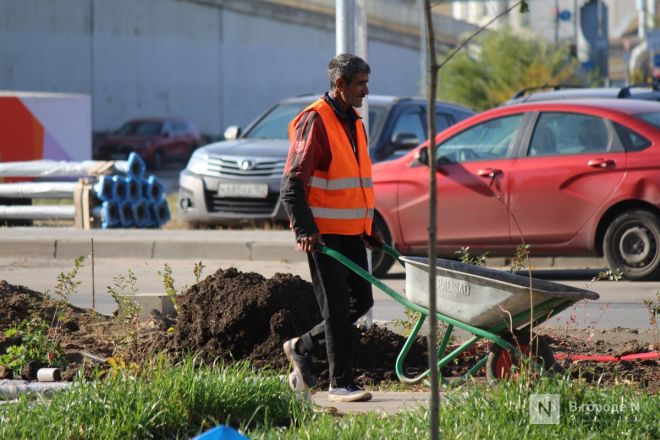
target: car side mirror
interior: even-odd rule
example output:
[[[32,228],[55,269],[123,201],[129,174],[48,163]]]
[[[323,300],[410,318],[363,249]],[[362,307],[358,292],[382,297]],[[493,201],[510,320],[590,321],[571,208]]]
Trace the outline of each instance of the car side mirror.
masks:
[[[226,128],[224,132],[224,136],[225,140],[233,140],[238,139],[238,138],[241,134],[241,128],[238,126],[230,126]]]
[[[429,156],[428,147],[423,147],[418,151],[417,158],[417,162],[420,164],[427,166],[429,165]]]
[[[412,133],[404,133],[397,133],[392,136],[391,142],[392,146],[392,150],[408,150],[413,148],[419,145],[420,141],[416,135]]]

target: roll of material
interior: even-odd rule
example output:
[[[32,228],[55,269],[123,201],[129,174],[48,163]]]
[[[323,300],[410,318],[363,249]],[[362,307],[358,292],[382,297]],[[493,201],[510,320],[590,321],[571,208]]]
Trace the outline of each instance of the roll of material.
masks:
[[[128,176],[130,177],[126,178],[126,187],[127,185],[126,194],[127,200],[135,202],[139,201],[142,197],[142,190],[143,180]]]
[[[108,171],[123,172],[127,172],[129,168],[127,161],[115,161],[111,162],[101,161],[91,161],[73,162],[49,160],[35,160],[33,161],[6,162],[0,163],[0,177],[82,177],[104,173]]]
[[[107,201],[112,200],[115,196],[116,190],[115,188],[116,184],[112,176],[101,176],[98,181],[94,186],[94,190],[97,198],[103,201]]]
[[[149,208],[152,219],[156,227],[159,227],[164,224],[168,222],[171,218],[167,201],[164,199],[158,202],[149,202]]]
[[[165,187],[157,176],[152,175],[147,178],[142,180],[143,197],[148,200],[154,202],[159,202],[164,196],[165,191]]]
[[[130,201],[126,200],[119,203],[119,215],[120,223],[121,227],[126,228],[135,227],[135,220],[133,216],[133,211],[132,207],[133,205]]]
[[[146,165],[140,156],[134,152],[130,152],[127,162],[127,168],[126,173],[138,181],[142,179],[146,170]]]
[[[120,202],[126,200],[127,200],[127,178],[123,176],[117,175],[112,175],[112,179],[114,183],[113,190],[113,198]]]
[[[74,191],[77,185],[77,182],[28,182],[20,183],[0,183],[0,197],[21,198],[68,198],[73,197]]]
[[[35,205],[33,206],[17,205],[15,206],[0,206],[0,218],[5,219],[24,219],[43,220],[64,219],[66,220],[75,218],[75,205]]]
[[[73,383],[69,382],[57,382],[47,383],[31,382],[23,380],[0,380],[0,399],[14,399],[19,397],[20,395],[28,393],[37,393],[50,394],[57,391],[61,391],[69,389]]]
[[[37,380],[40,382],[59,382],[61,379],[61,374],[60,369],[56,368],[42,368],[37,371]]]

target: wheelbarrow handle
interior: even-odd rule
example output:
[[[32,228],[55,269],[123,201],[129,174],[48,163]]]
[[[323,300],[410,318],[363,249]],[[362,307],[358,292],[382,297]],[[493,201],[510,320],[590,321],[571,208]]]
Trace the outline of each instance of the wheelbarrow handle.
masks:
[[[381,251],[382,251],[389,255],[399,262],[399,263],[403,265],[403,263],[400,259],[400,253],[395,249],[391,246],[369,235],[363,234],[363,239],[368,242],[371,246],[375,247]]]
[[[401,255],[398,251],[391,246],[387,244],[383,243],[381,250],[391,256],[396,260],[403,266],[404,266],[403,260],[402,262],[400,258],[402,256]]]
[[[381,251],[391,256],[403,266],[405,266],[403,262],[400,259],[401,255],[396,249],[389,245],[383,242],[376,240],[369,236],[365,236],[365,239],[372,245],[376,247]],[[324,245],[316,243],[314,249],[315,252],[325,253],[323,251]]]

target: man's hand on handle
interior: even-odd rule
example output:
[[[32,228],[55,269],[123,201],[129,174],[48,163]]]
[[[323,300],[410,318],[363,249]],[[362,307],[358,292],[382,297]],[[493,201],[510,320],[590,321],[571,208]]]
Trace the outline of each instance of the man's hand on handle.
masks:
[[[363,234],[362,238],[365,245],[368,249],[374,251],[379,249],[383,247],[384,242],[380,233],[374,230],[371,235]]]
[[[303,237],[297,240],[297,248],[304,252],[309,252],[313,251],[316,245],[325,245],[322,238],[320,234],[317,233],[310,236]]]

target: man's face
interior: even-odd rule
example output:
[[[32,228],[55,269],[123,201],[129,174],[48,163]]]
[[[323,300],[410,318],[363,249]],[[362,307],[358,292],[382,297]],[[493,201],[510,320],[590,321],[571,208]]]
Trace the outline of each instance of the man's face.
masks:
[[[345,83],[342,78],[337,81],[337,87],[339,94],[344,101],[351,106],[358,108],[362,106],[363,99],[369,92],[368,86],[369,74],[359,73],[354,75],[350,83]]]

